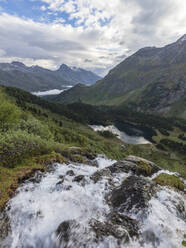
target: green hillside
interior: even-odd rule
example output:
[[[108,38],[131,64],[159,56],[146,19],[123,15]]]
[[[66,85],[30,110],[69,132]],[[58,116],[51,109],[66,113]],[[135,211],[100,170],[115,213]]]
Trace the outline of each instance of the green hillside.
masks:
[[[186,178],[185,162],[186,160],[186,122],[181,119],[168,119],[136,112],[126,108],[97,107],[80,103],[76,104],[66,105],[48,102],[27,92],[15,88],[7,87],[0,87],[0,183],[0,190],[1,194],[0,207],[4,205],[13,194],[19,183],[37,170],[45,170],[45,165],[54,162],[61,162],[69,160],[76,162],[84,162],[89,158],[93,158],[98,154],[104,154],[110,158],[119,160],[124,158],[129,155],[135,155],[140,156],[155,162],[163,168],[179,172]],[[153,144],[143,145],[133,145],[125,144],[113,135],[94,132],[87,124],[100,124],[105,125],[112,124],[120,126],[121,130],[123,125],[133,125],[137,128],[144,130],[148,137],[152,139]]]
[[[13,86],[25,90],[33,92],[38,91],[43,91],[55,89],[63,89],[64,86],[74,85],[80,82],[86,84],[93,84],[101,78],[99,76],[89,71],[84,70],[80,68],[71,68],[64,64],[60,66],[59,70],[53,71],[37,66],[28,67],[22,63],[15,61],[11,63],[0,63],[0,85]]]
[[[160,113],[168,116],[175,115],[179,117],[186,118],[185,112],[186,110],[185,104],[186,98],[186,41],[184,36],[174,43],[161,48],[149,47],[142,49],[126,59],[109,72],[108,74],[103,80],[99,81],[93,86],[87,87],[80,84],[75,86],[75,87],[52,98],[51,100],[66,103],[70,103],[79,101],[96,105],[127,105],[137,110]],[[179,111],[176,111],[178,107]]]

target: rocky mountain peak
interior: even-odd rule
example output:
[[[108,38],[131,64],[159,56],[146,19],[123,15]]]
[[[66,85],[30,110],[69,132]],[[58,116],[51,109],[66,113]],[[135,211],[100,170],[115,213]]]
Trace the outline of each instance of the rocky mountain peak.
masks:
[[[71,70],[66,64],[62,64],[59,69],[60,71],[64,71]]]
[[[11,64],[15,66],[21,67],[25,67],[25,65],[21,62],[17,61],[13,61]]]
[[[185,34],[179,39],[178,39],[177,43],[181,44],[186,42],[186,34]]]

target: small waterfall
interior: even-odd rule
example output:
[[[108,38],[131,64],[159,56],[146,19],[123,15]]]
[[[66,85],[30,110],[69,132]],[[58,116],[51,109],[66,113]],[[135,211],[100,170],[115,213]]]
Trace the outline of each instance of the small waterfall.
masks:
[[[185,212],[186,206],[186,200],[184,194],[172,190],[162,186],[153,196],[149,201],[149,206],[145,215],[131,211],[130,213],[123,213],[129,218],[133,219],[139,225],[139,237],[129,238],[126,244],[125,236],[109,235],[98,239],[96,232],[102,233],[105,228],[109,232],[108,228],[109,224],[100,229],[99,226],[96,230],[94,223],[105,223],[112,208],[107,200],[109,194],[113,188],[117,188],[132,173],[115,173],[110,184],[110,178],[105,169],[116,162],[100,156],[94,161],[96,166],[85,164],[54,164],[52,170],[43,175],[40,181],[33,179],[28,181],[21,185],[15,197],[11,199],[7,207],[6,213],[9,218],[11,230],[8,237],[2,243],[0,240],[0,247],[21,248],[70,248],[74,247],[101,248],[110,248],[123,247],[136,248],[140,247],[149,248],[180,248],[186,232]],[[100,180],[94,181],[91,176],[96,173],[105,170]],[[117,222],[118,233],[122,233],[123,229],[119,227]]]

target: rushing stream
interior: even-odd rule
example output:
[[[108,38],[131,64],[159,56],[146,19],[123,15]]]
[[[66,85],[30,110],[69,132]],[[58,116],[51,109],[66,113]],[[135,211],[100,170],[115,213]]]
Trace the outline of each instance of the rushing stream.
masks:
[[[186,232],[185,213],[185,209],[181,214],[178,210],[177,206],[181,204],[182,208],[186,207],[186,200],[184,195],[162,186],[150,200],[148,209],[144,215],[139,211],[132,211],[123,213],[133,219],[139,224],[139,228],[140,238],[130,238],[126,244],[126,238],[122,239],[122,235],[118,237],[113,235],[103,236],[100,238],[95,234],[95,230],[101,232],[98,228],[92,228],[95,224],[90,223],[105,223],[106,217],[110,212],[112,207],[107,203],[107,196],[114,186],[116,188],[132,173],[119,173],[112,175],[112,184],[107,174],[103,175],[100,180],[94,181],[91,176],[116,162],[100,156],[95,161],[96,166],[81,164],[55,164],[51,170],[41,177],[41,179],[36,178],[28,181],[21,185],[15,197],[10,200],[6,211],[10,221],[11,230],[8,237],[4,241],[0,243],[0,247],[23,248],[79,248],[83,247],[92,248],[106,248],[129,247],[136,248],[140,247],[151,248],[180,248]],[[124,228],[117,225],[118,232],[122,233]]]

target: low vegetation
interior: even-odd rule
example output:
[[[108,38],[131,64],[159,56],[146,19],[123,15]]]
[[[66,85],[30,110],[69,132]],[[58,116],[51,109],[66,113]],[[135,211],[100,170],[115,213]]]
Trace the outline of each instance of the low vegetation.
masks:
[[[151,168],[149,164],[143,160],[139,160],[141,161],[137,162],[137,165],[141,168],[145,170],[147,175],[150,175],[151,171]]]
[[[161,174],[154,179],[155,182],[163,186],[169,186],[173,188],[175,188],[179,190],[184,191],[184,184],[179,177],[175,176],[176,175],[171,175],[164,173]]]
[[[162,136],[155,142],[161,144],[161,139],[171,138],[175,127],[173,127],[170,121],[164,118],[157,118],[139,113],[130,112],[127,108],[123,110],[104,107],[95,107],[81,103],[66,105],[56,103],[52,103],[15,88],[7,87],[0,87],[0,185],[0,207],[2,207],[12,195],[18,184],[19,178],[23,178],[37,169],[44,170],[46,164],[56,162],[64,162],[69,159],[76,162],[84,162],[86,157],[92,158],[97,154],[103,154],[112,159],[120,160],[129,155],[136,155],[152,161],[156,163],[163,168],[178,172],[186,178],[185,163],[185,154],[179,148],[174,154],[171,147],[166,144],[162,144],[167,151],[158,150],[154,145],[125,145],[114,135],[108,131],[95,133],[87,124],[107,125],[114,124],[119,120],[122,123],[129,123],[137,127],[145,127],[149,132],[151,138]],[[173,125],[176,125],[182,135],[181,137],[185,137],[185,122],[181,120],[175,120]],[[144,168],[148,171],[150,169],[143,163],[138,165]],[[167,131],[171,135],[165,136]]]

